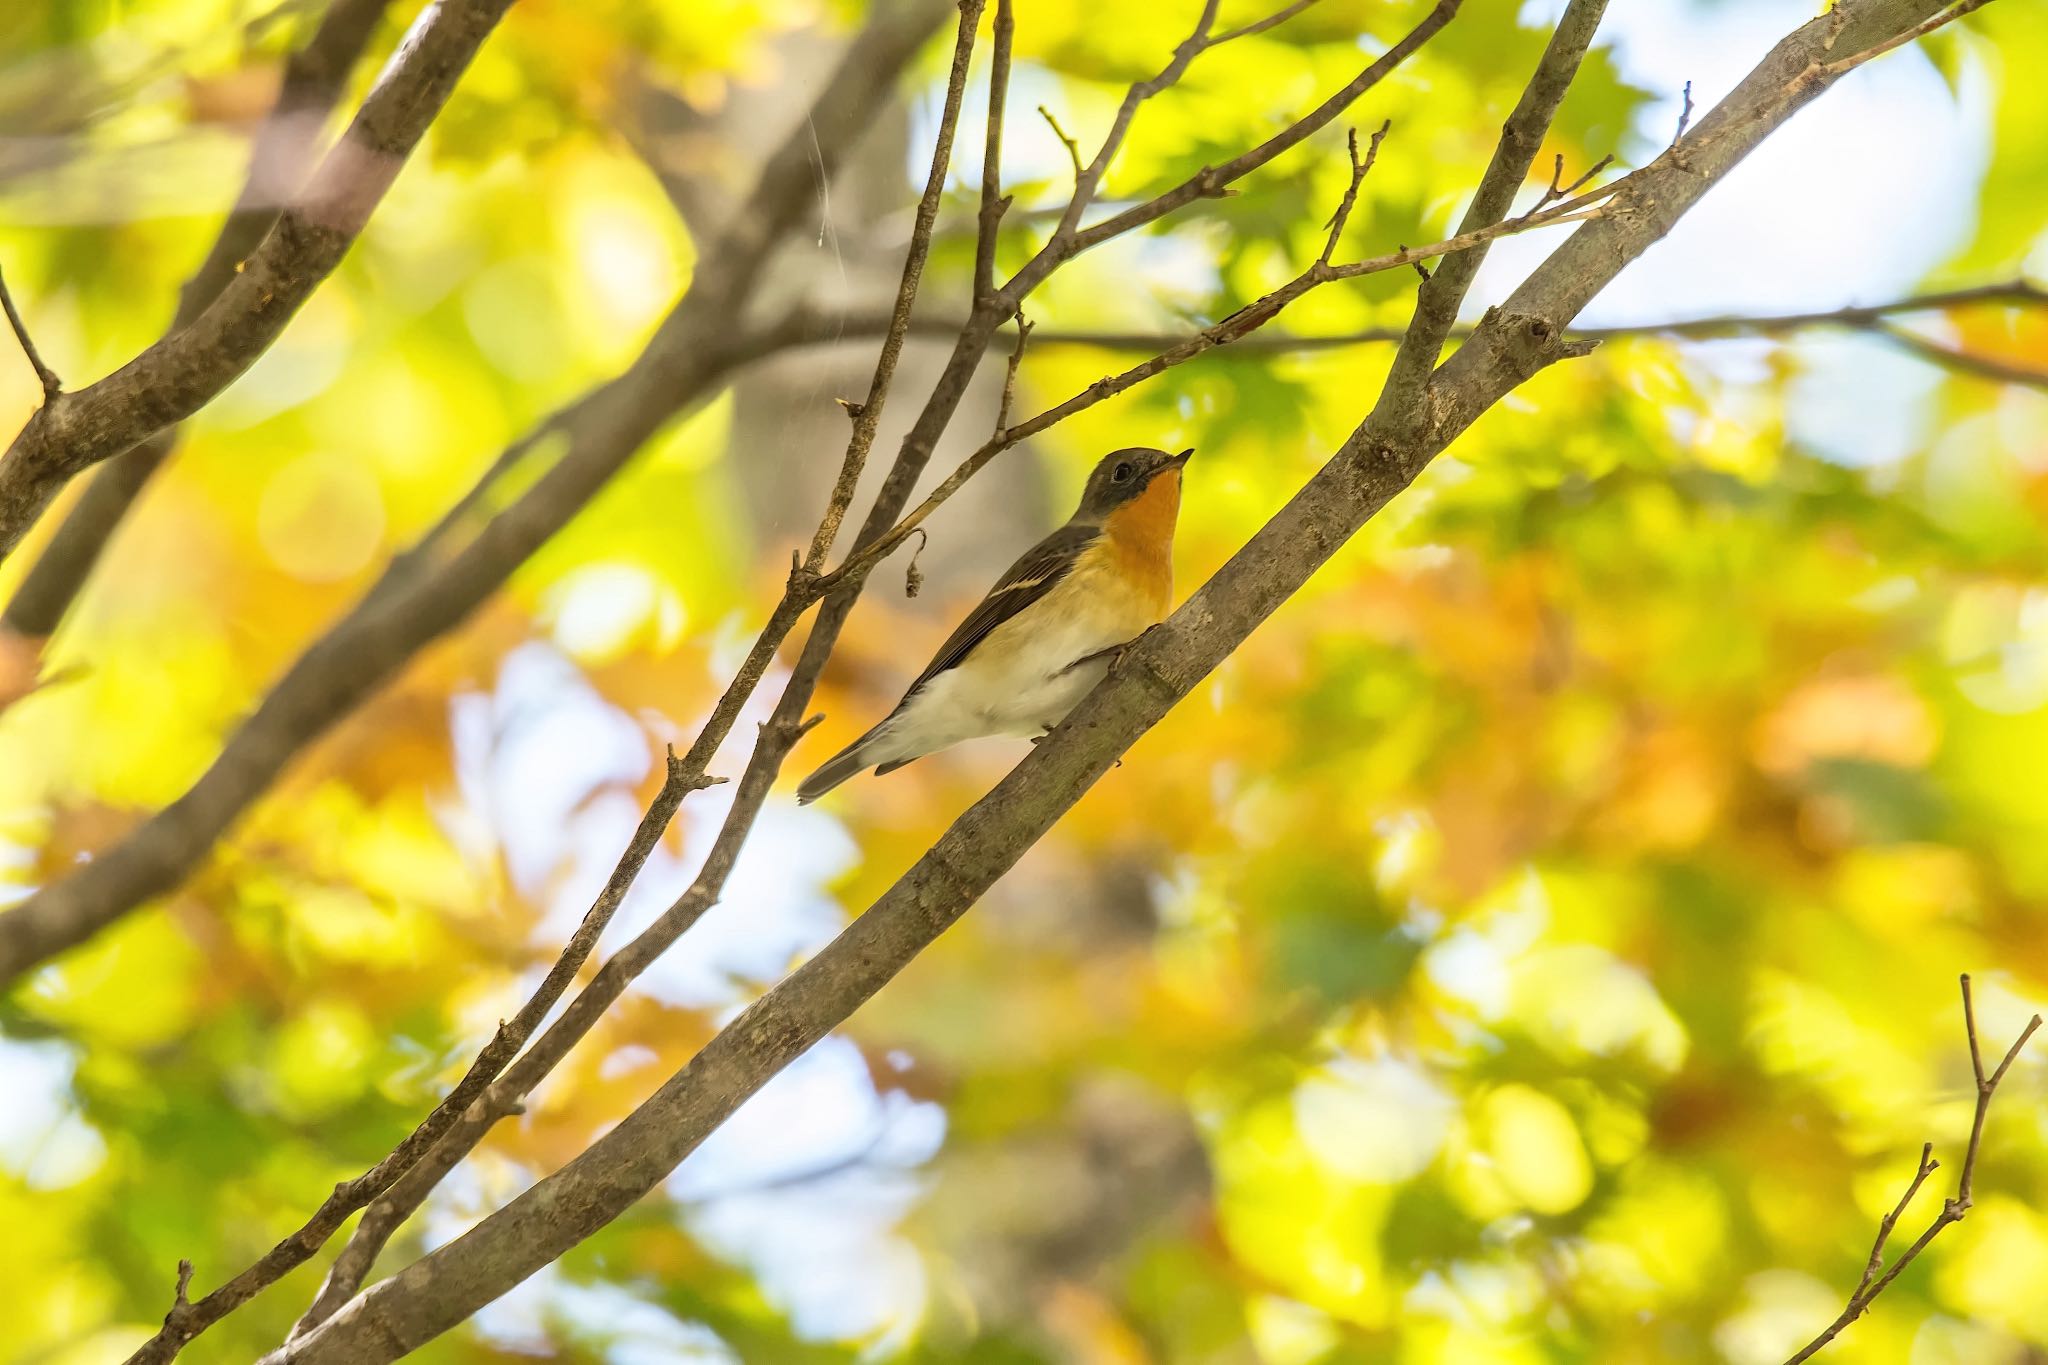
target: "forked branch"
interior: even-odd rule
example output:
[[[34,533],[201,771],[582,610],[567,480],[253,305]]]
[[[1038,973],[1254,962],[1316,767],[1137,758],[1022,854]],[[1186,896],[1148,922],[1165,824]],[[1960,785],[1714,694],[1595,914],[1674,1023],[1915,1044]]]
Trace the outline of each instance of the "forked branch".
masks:
[[[1945,1228],[1962,1220],[1973,1205],[1975,1175],[1988,1109],[2002,1079],[2043,1020],[2039,1014],[2032,1016],[1993,1071],[1986,1073],[1980,1049],[1970,976],[1965,974],[1960,979],[1964,1018],[1975,1091],[1973,1118],[1954,1195],[1946,1200],[1926,1229],[1887,1266],[1883,1255],[1895,1227],[1928,1177],[1938,1168],[1931,1142],[1923,1145],[1917,1169],[1897,1205],[1881,1218],[1875,1239],[1858,1284],[1840,1315],[1784,1364],[1799,1365],[1820,1351],[1867,1311],[1872,1303]]]

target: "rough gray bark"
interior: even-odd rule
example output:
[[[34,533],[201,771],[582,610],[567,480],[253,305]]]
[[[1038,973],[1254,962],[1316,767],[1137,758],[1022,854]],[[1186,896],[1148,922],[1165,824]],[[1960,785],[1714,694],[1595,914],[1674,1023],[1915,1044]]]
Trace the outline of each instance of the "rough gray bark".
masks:
[[[159,340],[118,370],[85,388],[57,395],[38,409],[0,458],[0,560],[10,554],[50,500],[70,478],[192,415],[253,364],[342,259],[453,90],[458,79],[514,0],[434,0],[407,35],[398,53],[307,186],[214,300],[185,327]]]
[[[445,1331],[614,1218],[652,1188],[763,1083],[850,1015],[968,909],[1122,754],[1477,417],[1544,366],[1586,348],[1563,340],[1564,327],[1609,280],[1654,243],[1744,155],[1847,69],[1840,57],[1885,44],[1943,9],[1935,0],[1847,0],[1789,36],[1692,132],[1619,195],[1611,213],[1580,228],[1439,368],[1410,410],[1370,416],[1308,484],[1164,625],[1137,644],[1065,724],[976,805],[839,937],[740,1015],[645,1103],[578,1157],[463,1235],[373,1288],[318,1330],[266,1358],[276,1365],[383,1365]]]

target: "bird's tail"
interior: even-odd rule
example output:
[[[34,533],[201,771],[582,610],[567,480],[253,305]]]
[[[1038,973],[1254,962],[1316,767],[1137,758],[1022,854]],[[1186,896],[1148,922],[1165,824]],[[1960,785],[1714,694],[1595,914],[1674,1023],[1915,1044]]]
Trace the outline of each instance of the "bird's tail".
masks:
[[[884,720],[824,763],[800,783],[797,789],[798,804],[809,804],[869,767],[883,762],[885,768],[898,765],[888,760],[897,758],[883,742],[889,721]]]

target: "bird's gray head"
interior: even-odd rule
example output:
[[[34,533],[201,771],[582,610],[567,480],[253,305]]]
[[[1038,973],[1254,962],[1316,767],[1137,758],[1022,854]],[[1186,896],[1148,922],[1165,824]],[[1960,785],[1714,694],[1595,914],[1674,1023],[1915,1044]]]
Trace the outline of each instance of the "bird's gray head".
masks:
[[[1074,520],[1099,523],[1118,508],[1142,495],[1159,476],[1170,471],[1177,478],[1181,468],[1194,452],[1191,448],[1173,455],[1155,448],[1133,447],[1113,451],[1102,459],[1091,473]]]

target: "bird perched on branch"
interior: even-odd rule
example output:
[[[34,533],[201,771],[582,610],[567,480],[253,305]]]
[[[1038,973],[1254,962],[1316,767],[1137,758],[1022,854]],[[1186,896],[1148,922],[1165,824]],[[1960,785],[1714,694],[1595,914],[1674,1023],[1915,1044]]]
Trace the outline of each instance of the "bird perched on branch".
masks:
[[[809,803],[870,766],[880,775],[967,739],[999,735],[1037,738],[1056,726],[1106,672],[1118,650],[1166,616],[1172,597],[1171,552],[1180,499],[1182,468],[1193,450],[1171,454],[1152,448],[1125,448],[1105,455],[1091,474],[1074,517],[1017,560],[947,639],[890,715],[807,777],[798,787],[798,802]]]

